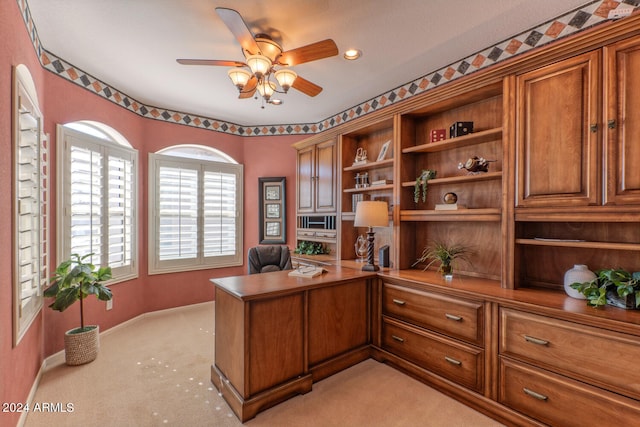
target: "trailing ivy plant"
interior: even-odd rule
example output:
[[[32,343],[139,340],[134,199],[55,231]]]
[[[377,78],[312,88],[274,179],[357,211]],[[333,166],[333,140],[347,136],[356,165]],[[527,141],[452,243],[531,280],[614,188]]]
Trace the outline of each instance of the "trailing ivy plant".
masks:
[[[294,253],[299,254],[312,255],[327,254],[329,253],[329,249],[325,247],[324,243],[319,242],[303,241],[299,241],[297,246],[294,251]]]
[[[631,273],[623,269],[601,269],[596,272],[596,278],[589,282],[579,283],[577,282],[570,285],[573,289],[575,289],[586,297],[588,305],[595,306],[602,306],[607,304],[607,291],[615,291],[620,298],[625,299],[629,295],[634,295],[636,308],[640,308],[640,272]]]
[[[428,187],[428,181],[436,177],[437,171],[428,169],[426,170],[422,170],[421,174],[416,178],[414,189],[414,202],[418,203],[420,199],[420,196],[422,196],[422,202],[426,202],[426,199]]]

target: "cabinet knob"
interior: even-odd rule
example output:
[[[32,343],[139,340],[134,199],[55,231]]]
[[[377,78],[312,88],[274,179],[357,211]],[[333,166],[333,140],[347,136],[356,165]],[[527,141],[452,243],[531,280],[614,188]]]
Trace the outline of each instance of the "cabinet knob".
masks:
[[[542,394],[536,392],[525,387],[526,388],[523,388],[524,393],[536,399],[543,401],[547,401],[548,399],[548,397]]]
[[[590,126],[590,130],[592,133],[596,133],[598,128],[598,125],[596,124],[591,124]]]
[[[524,338],[526,341],[534,344],[541,345],[545,345],[545,346],[549,344],[549,341],[548,341],[530,336],[526,335],[525,334]]]
[[[608,120],[607,125],[609,129],[614,129],[616,124],[616,123],[615,119],[610,119],[612,120]]]

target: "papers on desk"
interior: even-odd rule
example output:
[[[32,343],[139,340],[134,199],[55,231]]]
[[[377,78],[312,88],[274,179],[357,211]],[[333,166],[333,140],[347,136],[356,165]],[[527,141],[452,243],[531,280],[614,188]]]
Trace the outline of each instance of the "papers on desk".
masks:
[[[322,268],[314,266],[302,266],[289,272],[288,275],[292,277],[303,277],[310,278],[317,277],[327,271]]]

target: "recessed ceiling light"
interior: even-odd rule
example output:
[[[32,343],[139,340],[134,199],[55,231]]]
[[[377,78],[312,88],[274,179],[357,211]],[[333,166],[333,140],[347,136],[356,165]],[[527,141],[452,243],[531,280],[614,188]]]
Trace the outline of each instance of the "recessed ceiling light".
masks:
[[[343,55],[345,59],[350,60],[355,60],[361,57],[362,53],[363,52],[357,49],[348,49]]]

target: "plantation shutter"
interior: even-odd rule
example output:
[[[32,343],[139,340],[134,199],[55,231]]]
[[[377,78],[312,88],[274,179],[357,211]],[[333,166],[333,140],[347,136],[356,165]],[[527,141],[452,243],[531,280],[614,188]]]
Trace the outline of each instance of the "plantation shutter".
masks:
[[[159,227],[159,260],[180,259],[191,259],[197,257],[198,228],[198,170],[178,167],[160,166],[159,171],[158,185]]]
[[[205,171],[204,178],[204,256],[208,257],[234,254],[236,250],[236,178],[235,174],[229,173]]]
[[[123,267],[132,263],[133,200],[133,166],[132,161],[114,156],[109,156],[108,161],[108,231],[108,252],[109,266],[113,268]]]
[[[16,296],[16,316],[15,343],[20,338],[42,305],[42,291],[48,280],[48,227],[49,221],[48,198],[48,158],[47,139],[41,132],[41,121],[40,114],[22,86],[18,83],[18,111],[16,124],[15,177],[15,188],[16,206],[15,210],[16,250],[16,270],[15,277],[18,294]]]

